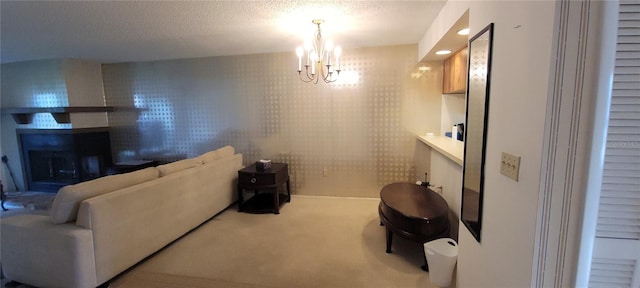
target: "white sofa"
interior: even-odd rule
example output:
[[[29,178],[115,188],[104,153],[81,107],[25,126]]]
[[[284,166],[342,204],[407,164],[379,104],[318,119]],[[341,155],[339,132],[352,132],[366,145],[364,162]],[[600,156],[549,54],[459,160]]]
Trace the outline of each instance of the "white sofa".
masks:
[[[242,154],[235,154],[233,147],[227,146],[196,157],[124,174],[108,176],[77,184],[63,187],[59,190],[53,203],[50,216],[24,214],[1,219],[0,248],[3,274],[7,279],[40,287],[97,287],[193,229],[229,206],[236,200],[235,190],[238,170],[242,168]]]

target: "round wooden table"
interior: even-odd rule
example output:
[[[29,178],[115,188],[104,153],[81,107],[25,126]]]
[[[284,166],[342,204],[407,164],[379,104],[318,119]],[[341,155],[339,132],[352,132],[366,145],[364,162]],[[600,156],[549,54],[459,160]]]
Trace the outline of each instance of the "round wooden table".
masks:
[[[420,244],[433,240],[450,236],[449,213],[449,209],[445,200],[437,193],[426,187],[410,183],[394,183],[384,186],[380,193],[379,213],[381,224],[386,227],[386,252],[391,253],[393,234],[397,235]],[[423,269],[427,270],[425,257],[425,265]]]

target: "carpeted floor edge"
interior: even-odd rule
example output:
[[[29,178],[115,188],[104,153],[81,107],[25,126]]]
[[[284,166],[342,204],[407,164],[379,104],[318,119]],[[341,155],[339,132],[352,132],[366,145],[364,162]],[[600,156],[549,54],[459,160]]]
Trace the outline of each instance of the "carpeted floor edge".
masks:
[[[197,277],[193,277],[152,272],[140,271],[134,271],[114,280],[110,283],[109,288],[195,288],[275,288],[271,287],[245,283],[238,283],[215,279],[210,279]]]

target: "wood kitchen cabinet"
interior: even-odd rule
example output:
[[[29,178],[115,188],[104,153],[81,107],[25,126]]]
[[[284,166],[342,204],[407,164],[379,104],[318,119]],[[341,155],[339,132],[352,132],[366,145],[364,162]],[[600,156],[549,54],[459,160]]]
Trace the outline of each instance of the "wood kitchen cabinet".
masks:
[[[443,74],[443,94],[458,94],[465,93],[466,88],[467,66],[468,48],[464,47],[445,60],[443,64],[444,69]]]

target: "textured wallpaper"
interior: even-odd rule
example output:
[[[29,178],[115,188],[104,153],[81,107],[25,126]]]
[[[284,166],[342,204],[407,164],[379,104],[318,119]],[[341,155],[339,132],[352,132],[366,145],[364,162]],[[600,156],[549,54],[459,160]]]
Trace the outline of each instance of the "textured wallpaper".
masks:
[[[418,73],[417,49],[414,45],[347,50],[344,54],[341,81],[331,84],[320,83],[316,85],[300,81],[296,72],[297,64],[295,53],[265,54],[102,65],[106,105],[133,107],[138,109],[109,113],[114,160],[151,159],[168,162],[198,155],[225,145],[233,145],[244,157],[245,166],[261,158],[289,164],[293,194],[378,197],[380,188],[391,182],[416,180],[415,155],[417,134],[439,132],[441,100],[441,63],[426,72]]]
[[[1,107],[50,107],[69,106],[67,94],[66,80],[64,76],[64,59],[53,60],[33,61],[5,64],[2,65],[1,81],[2,83],[2,90]],[[48,129],[56,129],[71,128],[71,124],[58,124],[50,114],[39,113],[34,115],[31,124],[20,125],[19,128]],[[13,122],[10,114],[3,114],[3,126],[9,133],[14,134],[17,126],[12,123],[4,123],[4,121]]]

